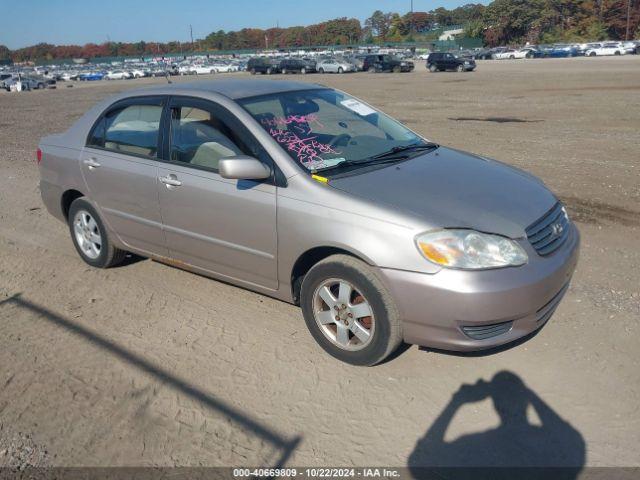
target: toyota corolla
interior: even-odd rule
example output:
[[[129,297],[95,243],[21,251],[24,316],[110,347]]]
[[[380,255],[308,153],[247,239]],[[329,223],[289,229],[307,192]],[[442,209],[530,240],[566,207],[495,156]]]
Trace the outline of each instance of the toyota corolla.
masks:
[[[231,79],[155,87],[125,92],[94,107],[64,133],[43,138],[38,151],[42,198],[49,212],[67,224],[77,252],[86,263],[99,269],[118,265],[129,251],[299,305],[310,333],[323,349],[340,360],[359,365],[376,365],[404,342],[442,349],[465,351],[485,349],[512,342],[539,329],[549,320],[567,289],[578,258],[579,234],[561,202],[534,176],[496,161],[435,144],[366,103],[343,92],[309,83]],[[215,302],[216,288],[212,283],[211,295]]]

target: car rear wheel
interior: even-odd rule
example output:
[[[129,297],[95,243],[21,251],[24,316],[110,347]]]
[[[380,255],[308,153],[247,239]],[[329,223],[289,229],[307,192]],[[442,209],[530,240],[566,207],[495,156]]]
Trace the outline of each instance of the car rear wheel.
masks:
[[[285,74],[285,76],[288,72],[286,68],[282,68],[282,74]]]
[[[305,321],[310,332],[319,345],[329,354],[342,361],[355,365],[376,365],[398,348],[402,341],[402,330],[398,311],[390,294],[371,267],[357,259],[346,255],[334,255],[316,264],[305,276],[301,286],[300,301]]]
[[[338,74],[340,74],[344,73],[344,69],[341,67],[339,67],[338,70]]]
[[[301,74],[305,75],[307,73],[307,69],[303,67],[300,71]]]
[[[591,56],[596,56],[596,53],[594,52],[592,52],[588,55]]]
[[[91,204],[82,198],[77,198],[71,205],[69,209],[68,221],[72,240],[76,249],[83,261],[88,264],[97,268],[107,268],[115,266],[122,262],[126,256],[126,252],[113,246],[109,238],[103,223],[98,214]]]
[[[462,65],[458,65],[457,67],[457,71],[460,72],[464,72],[464,66]]]
[[[320,68],[319,71],[320,74],[324,74],[325,72],[324,68]]]
[[[271,75],[273,72],[272,73],[272,68],[268,67],[266,71],[267,75]]]
[[[438,67],[437,69],[436,65],[433,64],[429,66],[429,71],[433,73],[434,73],[438,71]]]

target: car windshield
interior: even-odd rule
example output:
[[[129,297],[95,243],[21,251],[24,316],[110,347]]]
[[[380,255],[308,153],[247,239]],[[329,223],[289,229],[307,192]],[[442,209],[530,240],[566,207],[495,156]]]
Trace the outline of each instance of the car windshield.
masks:
[[[342,163],[349,164],[374,162],[382,155],[428,144],[424,140],[393,119],[358,100],[343,93],[330,89],[314,89],[273,94],[239,100],[241,104],[293,159],[309,171],[318,171],[335,167]]]

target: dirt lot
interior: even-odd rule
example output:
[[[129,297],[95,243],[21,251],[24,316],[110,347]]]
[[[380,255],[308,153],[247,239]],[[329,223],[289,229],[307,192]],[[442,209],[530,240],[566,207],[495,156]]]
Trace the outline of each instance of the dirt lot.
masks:
[[[427,73],[422,65],[412,74],[309,75],[295,78],[335,86],[370,102],[436,142],[497,158],[538,175],[566,202],[584,237],[581,258],[572,287],[552,320],[538,335],[515,348],[485,356],[456,356],[410,348],[390,361],[374,368],[351,368],[328,357],[313,342],[296,307],[145,259],[106,272],[89,268],[76,255],[65,226],[48,215],[40,202],[34,154],[40,136],[65,129],[91,105],[111,93],[164,79],[92,83],[28,93],[0,93],[0,465],[17,462],[12,437],[46,451],[37,456],[38,464],[69,465],[341,465],[473,464],[478,461],[501,464],[519,457],[529,464],[640,466],[640,148],[640,56],[616,58],[483,62],[475,73]],[[490,383],[459,389],[507,370]]]

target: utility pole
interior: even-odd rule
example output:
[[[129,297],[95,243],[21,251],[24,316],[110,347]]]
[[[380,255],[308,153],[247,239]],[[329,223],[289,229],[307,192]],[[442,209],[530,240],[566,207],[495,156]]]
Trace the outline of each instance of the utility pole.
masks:
[[[191,23],[189,26],[190,28],[190,33],[191,47],[192,53],[193,51],[193,31]]]
[[[625,40],[629,40],[630,20],[631,4],[631,0],[627,0],[627,16],[626,27]]]
[[[413,38],[414,28],[414,4],[413,0],[411,0],[411,15],[410,30],[410,34]]]

